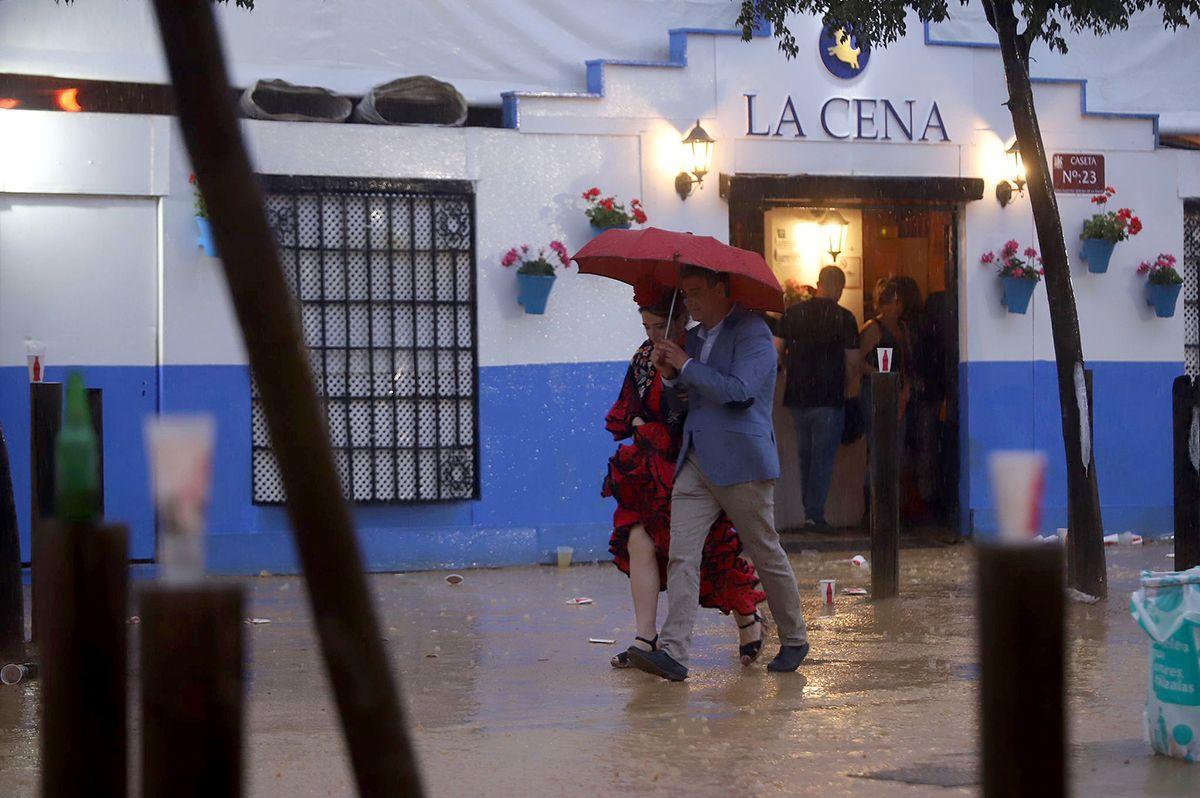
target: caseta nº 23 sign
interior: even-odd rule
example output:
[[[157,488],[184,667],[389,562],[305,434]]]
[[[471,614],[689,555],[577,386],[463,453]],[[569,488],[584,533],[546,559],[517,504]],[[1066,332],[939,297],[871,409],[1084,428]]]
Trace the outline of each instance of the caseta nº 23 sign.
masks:
[[[818,109],[806,109],[803,118],[790,94],[786,96],[777,113],[773,109],[758,106],[758,94],[745,93],[746,136],[808,138],[807,130],[819,127],[826,137],[837,140],[890,140],[950,142],[950,137],[936,101],[919,107],[917,100],[897,100],[836,96],[828,98]]]

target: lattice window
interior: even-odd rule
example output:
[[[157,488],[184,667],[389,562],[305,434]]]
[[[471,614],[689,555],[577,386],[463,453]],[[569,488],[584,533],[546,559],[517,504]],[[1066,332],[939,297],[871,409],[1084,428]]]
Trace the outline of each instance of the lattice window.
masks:
[[[468,182],[264,176],[261,180],[270,225],[275,232],[283,269],[295,297],[318,391],[324,398],[331,441],[346,497],[361,504],[471,499],[479,496],[474,245],[474,196]],[[252,389],[253,498],[256,503],[281,503],[285,498],[256,387]]]
[[[1184,302],[1184,314],[1185,342],[1184,348],[1186,373],[1193,377],[1200,376],[1200,201],[1190,201],[1185,204],[1184,231],[1183,271],[1185,280],[1183,292]]]

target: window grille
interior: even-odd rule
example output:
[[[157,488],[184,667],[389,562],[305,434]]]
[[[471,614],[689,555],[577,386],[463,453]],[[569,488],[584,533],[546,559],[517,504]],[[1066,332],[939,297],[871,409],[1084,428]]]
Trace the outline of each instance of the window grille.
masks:
[[[345,496],[356,503],[396,503],[471,499],[479,497],[478,396],[476,373],[475,249],[474,197],[471,185],[465,182],[261,176],[265,205],[287,282],[294,295],[317,389],[324,401],[330,438]],[[255,503],[279,504],[286,500],[256,385],[252,385],[252,490]]]
[[[1184,285],[1183,294],[1184,301],[1185,343],[1184,349],[1186,373],[1194,378],[1200,376],[1200,200],[1185,202],[1183,266]]]

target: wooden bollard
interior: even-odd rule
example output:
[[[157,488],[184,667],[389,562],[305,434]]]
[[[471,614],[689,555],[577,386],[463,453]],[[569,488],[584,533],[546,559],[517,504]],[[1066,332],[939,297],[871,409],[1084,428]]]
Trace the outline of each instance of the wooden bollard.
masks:
[[[127,785],[126,751],[127,731],[127,587],[128,529],[121,525],[67,524],[54,520],[43,520],[39,529],[43,591],[40,605],[42,705],[41,741],[42,797],[47,798],[71,797],[124,798]]]
[[[55,488],[55,444],[62,425],[63,383],[30,383],[31,431],[31,616],[31,643],[38,639],[38,606],[41,594],[39,554],[41,546],[39,537],[40,519],[54,517]],[[92,424],[97,436],[99,460],[99,516],[104,516],[103,422],[102,389],[94,388],[86,390]]]
[[[24,650],[24,610],[18,525],[7,444],[2,426],[0,429],[0,660],[9,661],[20,656]]]
[[[898,460],[900,440],[898,415],[899,377],[894,373],[874,373],[870,378],[872,408],[871,437],[869,448],[871,562],[872,598],[881,599],[897,596],[899,588],[899,487]]]
[[[55,382],[30,383],[30,469],[31,507],[30,522],[31,597],[31,644],[39,640],[40,609],[42,589],[42,559],[41,520],[54,517],[55,483],[54,451],[56,439],[61,428],[63,403],[63,384]]]
[[[1038,796],[1049,798],[1066,795],[1066,749],[1063,548],[1053,545],[979,546],[977,580],[981,700],[983,797]]]
[[[236,798],[242,794],[243,662],[243,588],[232,584],[202,584],[183,586],[161,584],[145,587],[140,593],[143,769],[143,798],[198,798],[209,796]]]
[[[1200,463],[1200,441],[1197,441],[1196,452],[1192,451],[1192,427],[1194,417],[1200,425],[1197,404],[1200,395],[1189,376],[1180,376],[1174,381],[1172,393],[1173,411],[1174,491],[1174,518],[1175,570],[1186,570],[1200,564],[1200,471],[1196,468]]]

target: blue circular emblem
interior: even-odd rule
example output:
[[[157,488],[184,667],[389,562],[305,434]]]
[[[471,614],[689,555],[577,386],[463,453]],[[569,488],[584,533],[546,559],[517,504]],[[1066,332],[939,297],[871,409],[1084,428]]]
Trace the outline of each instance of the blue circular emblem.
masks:
[[[870,44],[860,44],[853,33],[845,29],[831,30],[827,27],[823,27],[819,40],[819,50],[822,61],[829,72],[838,78],[849,79],[858,76],[866,67],[870,57]]]

